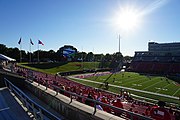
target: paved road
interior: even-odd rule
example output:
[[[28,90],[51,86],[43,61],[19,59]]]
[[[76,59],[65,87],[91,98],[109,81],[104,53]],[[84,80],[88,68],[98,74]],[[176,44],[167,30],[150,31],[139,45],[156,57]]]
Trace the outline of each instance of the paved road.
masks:
[[[147,94],[158,95],[158,96],[170,98],[178,100],[180,98],[178,97],[173,96],[162,94],[157,93],[146,91],[140,90],[132,88],[131,88],[120,86],[115,85],[111,84],[107,84],[110,86],[119,88],[123,89],[130,90],[138,92],[146,93]],[[77,78],[76,78],[72,76],[67,76],[70,78],[71,78],[84,81],[90,82],[98,84],[102,84],[102,82],[98,82],[85,79]]]

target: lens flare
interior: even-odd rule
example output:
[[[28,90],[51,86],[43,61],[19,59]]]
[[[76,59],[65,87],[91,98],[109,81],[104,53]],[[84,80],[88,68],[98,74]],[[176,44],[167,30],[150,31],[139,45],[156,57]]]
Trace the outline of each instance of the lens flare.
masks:
[[[131,8],[127,8],[129,7],[121,9],[119,13],[116,13],[116,17],[117,17],[114,21],[115,25],[121,29],[129,31],[129,30],[133,30],[134,28],[138,27],[138,26],[140,22],[140,17],[137,12],[137,11]]]
[[[168,3],[169,0],[156,0],[148,2],[147,3],[147,4],[142,5],[138,7],[139,6],[133,6],[133,4],[130,4],[122,5],[122,3],[118,10],[116,10],[114,16],[111,18],[112,22],[114,28],[120,30],[121,32],[124,31],[132,31],[136,29],[142,25],[143,19],[146,15],[151,13],[155,11],[157,9]]]

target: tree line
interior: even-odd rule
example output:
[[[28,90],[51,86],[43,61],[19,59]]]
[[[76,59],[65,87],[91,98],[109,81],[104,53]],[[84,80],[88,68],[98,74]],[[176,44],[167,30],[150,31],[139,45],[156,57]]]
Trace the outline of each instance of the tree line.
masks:
[[[119,52],[118,52],[111,54],[108,53],[104,55],[105,54],[95,54],[92,52],[87,52],[89,53],[83,52],[77,52],[73,57],[72,61],[76,61],[93,62],[113,62],[128,61],[132,59],[132,57],[128,56],[124,56]],[[28,52],[24,51],[26,50],[21,50],[22,62],[29,62],[29,59],[31,53],[31,55],[32,62],[37,62],[38,51],[39,53],[39,57],[41,62],[54,62],[67,61],[67,58],[61,54],[60,49],[55,52],[54,50],[45,51],[43,50],[37,50],[32,53]],[[7,45],[1,44],[0,45],[0,53],[7,56],[12,58],[19,62],[20,60],[20,51],[17,47],[13,48],[9,48],[5,46]]]

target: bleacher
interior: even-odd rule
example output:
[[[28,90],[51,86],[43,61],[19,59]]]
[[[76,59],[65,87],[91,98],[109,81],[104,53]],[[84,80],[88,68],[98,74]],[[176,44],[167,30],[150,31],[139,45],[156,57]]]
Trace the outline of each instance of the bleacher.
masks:
[[[74,97],[74,99],[85,104],[87,104],[87,99],[90,95],[94,100],[98,100],[105,103],[110,105],[114,105],[113,103],[115,102],[120,98],[123,105],[123,109],[134,112],[147,117],[152,117],[150,113],[151,109],[154,105],[150,105],[150,104],[139,101],[133,100],[133,98],[126,93],[121,94],[117,94],[109,93],[109,92],[98,89],[96,89],[92,87],[86,86],[76,82],[72,81],[65,77],[62,77],[54,75],[47,74],[31,70],[32,73],[33,71],[33,80],[38,83],[52,89],[57,90],[51,85],[54,85],[66,91],[72,92],[85,97],[86,98],[80,99],[78,98],[80,97]],[[22,67],[17,67],[16,71],[21,71],[21,75],[25,76],[28,80],[29,74],[28,76],[29,70],[28,69],[20,68]],[[148,63],[146,67],[142,67],[147,64],[145,62],[135,67],[138,69],[143,68],[145,71],[145,69],[148,65],[151,69],[152,67],[152,65]],[[117,115],[115,110],[111,109],[107,110],[105,106],[102,105],[103,110],[107,112],[112,114]],[[70,97],[70,94],[62,91],[61,89],[60,93],[68,97]],[[170,115],[174,120],[175,116],[174,115],[170,114]],[[127,113],[125,116],[123,113],[123,116],[128,118],[128,117]],[[93,107],[94,107],[94,104],[88,104]],[[147,107],[149,112],[147,114]],[[102,100],[105,98],[105,101]],[[167,111],[169,110],[167,109],[166,109]],[[136,62],[135,65],[137,64]]]
[[[166,43],[158,44],[160,43],[149,42],[149,51],[139,51],[135,52],[135,54],[130,66],[129,69],[131,71],[144,73],[163,74],[169,75],[172,74],[176,74],[180,73],[180,45],[178,48],[178,50],[173,48],[173,45],[178,45],[180,44],[178,43]]]

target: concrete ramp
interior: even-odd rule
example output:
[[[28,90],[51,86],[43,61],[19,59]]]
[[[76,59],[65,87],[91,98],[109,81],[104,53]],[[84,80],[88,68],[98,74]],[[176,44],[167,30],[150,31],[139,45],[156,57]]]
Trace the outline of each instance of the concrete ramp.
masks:
[[[9,88],[3,87],[5,88],[0,88],[0,120],[31,120],[30,118],[20,105],[18,103],[15,99],[10,93],[8,89]]]

